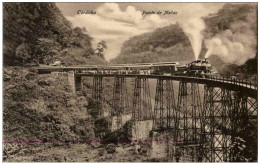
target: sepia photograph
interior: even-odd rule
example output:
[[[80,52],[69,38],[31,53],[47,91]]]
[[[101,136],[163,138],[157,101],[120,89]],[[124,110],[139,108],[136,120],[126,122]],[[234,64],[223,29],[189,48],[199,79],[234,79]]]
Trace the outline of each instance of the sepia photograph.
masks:
[[[99,2],[2,2],[2,105],[2,162],[258,162],[258,156],[258,2]]]

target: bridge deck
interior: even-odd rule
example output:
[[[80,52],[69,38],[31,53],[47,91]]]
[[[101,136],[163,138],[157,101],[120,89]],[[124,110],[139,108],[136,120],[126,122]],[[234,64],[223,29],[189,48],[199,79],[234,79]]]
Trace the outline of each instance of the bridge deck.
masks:
[[[221,78],[204,78],[194,77],[180,76],[176,76],[156,75],[151,75],[131,74],[91,74],[81,73],[77,73],[76,76],[94,76],[113,77],[118,76],[130,78],[140,77],[141,78],[145,78],[156,79],[161,78],[179,81],[183,81],[188,82],[188,83],[193,82],[201,84],[206,84],[215,87],[223,87],[227,89],[235,91],[240,92],[243,94],[245,94],[250,97],[257,98],[257,86],[250,85],[249,83],[236,82],[231,80],[225,80]]]
[[[239,92],[245,95],[250,97],[257,98],[257,85],[253,85],[247,81],[240,81],[232,79],[222,78],[214,78],[216,77],[210,78],[191,77],[185,76],[175,76],[159,75],[149,74],[151,75],[133,74],[108,74],[97,73],[99,74],[81,73],[77,71],[80,70],[88,70],[96,66],[91,66],[89,67],[41,67],[37,68],[39,74],[42,74],[54,72],[64,72],[73,71],[75,72],[75,76],[96,76],[111,77],[120,76],[130,78],[140,77],[141,78],[149,78],[154,79],[161,78],[179,81],[192,82],[198,83],[201,84],[205,84],[209,85],[213,87],[220,87]]]

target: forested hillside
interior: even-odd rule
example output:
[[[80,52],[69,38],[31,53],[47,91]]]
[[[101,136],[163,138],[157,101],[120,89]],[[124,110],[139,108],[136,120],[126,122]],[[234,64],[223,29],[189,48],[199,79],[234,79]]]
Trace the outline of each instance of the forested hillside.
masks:
[[[232,31],[234,36],[238,37],[242,37],[238,35],[235,34],[241,32],[245,32],[242,30],[247,30],[243,26],[239,29],[235,31],[232,29],[232,25],[234,25],[234,23],[240,23],[240,24],[244,23],[248,25],[250,30],[255,33],[255,38],[257,38],[257,5],[253,4],[231,4],[229,3],[224,5],[222,9],[220,9],[218,13],[204,18],[206,25],[206,29],[204,32],[205,38],[211,38],[220,33],[227,30],[231,30]],[[209,58],[212,64],[219,68],[218,69],[218,70],[226,74],[233,74],[240,73],[252,75],[257,75],[257,46],[251,48],[255,48],[256,54],[255,58],[251,59],[250,59],[244,64],[239,66],[235,64],[223,63],[222,58],[215,55]],[[204,47],[204,51],[206,51],[205,46]]]
[[[68,64],[82,64],[90,62],[96,63],[105,62],[97,56],[91,57],[94,53],[91,42],[92,38],[86,33],[86,29],[77,27],[73,29],[71,24],[62,14],[60,10],[56,7],[55,3],[3,3],[3,30],[4,36],[3,43],[4,65],[23,65],[35,63],[38,64],[46,64],[54,62],[56,60],[60,60]]]
[[[171,61],[190,61],[194,59],[193,51],[192,50],[191,45],[188,38],[178,24],[172,25],[166,27],[160,28],[152,32],[132,37],[123,44],[121,51],[119,55],[113,62],[118,63],[135,63],[148,62]]]
[[[63,62],[67,65],[88,64],[99,64],[107,62],[102,57],[95,55],[91,43],[92,37],[86,33],[85,28],[73,28],[69,21],[64,17],[54,3],[3,3],[3,9],[4,25],[3,30],[4,34],[3,43],[4,66],[3,73],[3,100],[3,139],[4,143],[3,158],[4,161],[23,161],[27,162],[38,161],[42,162],[61,161],[78,161],[83,162],[91,159],[92,154],[86,155],[92,149],[91,145],[73,143],[69,144],[70,141],[85,140],[91,140],[95,139],[95,135],[92,123],[93,119],[88,113],[89,102],[83,94],[74,94],[68,82],[68,77],[66,73],[42,75],[38,75],[34,68],[28,67],[29,66],[41,64],[49,64],[58,60]]]

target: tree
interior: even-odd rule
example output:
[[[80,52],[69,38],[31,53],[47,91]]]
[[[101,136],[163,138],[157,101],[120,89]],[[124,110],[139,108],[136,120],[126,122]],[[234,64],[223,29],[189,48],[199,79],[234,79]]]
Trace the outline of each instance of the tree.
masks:
[[[31,59],[30,52],[31,54],[30,49],[30,48],[27,44],[23,43],[21,44],[17,47],[15,52],[15,56],[17,60],[20,64],[24,64],[30,60]]]
[[[101,41],[97,44],[97,49],[96,47],[95,54],[97,54],[99,56],[103,57],[104,59],[104,49],[107,49],[106,41],[103,40]]]

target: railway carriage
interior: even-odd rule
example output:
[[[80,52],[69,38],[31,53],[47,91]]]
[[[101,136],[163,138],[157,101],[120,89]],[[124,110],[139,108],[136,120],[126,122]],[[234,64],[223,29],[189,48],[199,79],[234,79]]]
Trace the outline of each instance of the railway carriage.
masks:
[[[174,75],[177,71],[177,65],[175,64],[156,64],[158,65],[154,65],[152,66],[153,74],[167,74]]]

